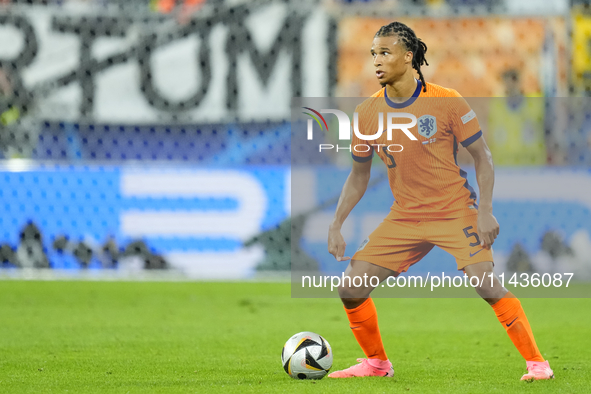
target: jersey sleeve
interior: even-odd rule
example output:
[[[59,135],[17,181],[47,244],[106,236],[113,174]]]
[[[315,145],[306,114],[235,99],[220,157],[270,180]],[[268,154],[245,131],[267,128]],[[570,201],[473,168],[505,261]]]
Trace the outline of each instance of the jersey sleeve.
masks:
[[[371,141],[366,141],[359,138],[356,134],[354,130],[355,117],[354,116],[351,126],[351,132],[352,136],[351,141],[351,152],[353,160],[360,162],[366,162],[372,160],[374,150],[372,146],[370,145]],[[365,121],[367,118],[367,110],[364,110],[361,106],[357,106],[355,110],[358,120],[358,128],[360,133],[365,135],[367,132],[367,122]]]
[[[451,105],[449,111],[451,131],[463,147],[467,147],[482,136],[482,131],[475,112],[471,108],[465,99],[456,91],[452,89],[452,97],[450,101]]]

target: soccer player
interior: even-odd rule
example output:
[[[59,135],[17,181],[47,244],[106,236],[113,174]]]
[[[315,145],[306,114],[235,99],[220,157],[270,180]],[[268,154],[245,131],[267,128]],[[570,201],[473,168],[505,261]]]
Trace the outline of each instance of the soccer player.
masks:
[[[353,165],[342,191],[328,235],[328,250],[339,261],[350,260],[344,254],[346,245],[340,230],[346,218],[365,193],[370,177],[371,161],[374,151],[388,167],[388,177],[395,201],[388,216],[369,236],[353,256],[345,272],[350,277],[376,276],[382,281],[391,276],[397,276],[419,261],[436,245],[455,256],[458,268],[471,278],[493,277],[475,288],[478,294],[491,305],[499,321],[526,362],[527,372],[521,380],[551,379],[554,374],[538,349],[527,318],[519,300],[504,288],[493,272],[493,257],[491,247],[499,232],[499,225],[492,212],[492,197],[494,178],[493,162],[475,114],[464,99],[454,90],[425,82],[420,66],[424,65],[427,47],[408,26],[396,21],[379,29],[374,38],[371,50],[377,78],[383,88],[357,108],[359,133],[373,136],[378,130],[378,115],[396,111],[413,114],[419,123],[409,130],[419,141],[412,141],[399,130],[393,132],[389,141],[385,132],[376,141],[366,141],[353,134],[352,145],[368,145],[369,149],[353,149]],[[363,376],[393,377],[394,371],[384,349],[378,325],[376,307],[369,296],[374,287],[355,287],[345,280],[338,290],[355,337],[367,357],[352,367],[331,373],[328,377],[339,378]],[[456,161],[458,143],[465,147],[474,159],[477,181],[481,192],[480,203]],[[404,147],[401,152],[391,153],[384,146],[398,143]],[[413,69],[417,71],[420,80],[414,78]]]

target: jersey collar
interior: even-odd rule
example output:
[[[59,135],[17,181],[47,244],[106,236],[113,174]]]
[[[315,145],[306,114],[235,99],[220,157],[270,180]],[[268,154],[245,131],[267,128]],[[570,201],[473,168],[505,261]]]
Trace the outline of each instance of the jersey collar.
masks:
[[[406,101],[402,103],[398,103],[394,102],[388,98],[387,94],[387,90],[385,86],[384,89],[384,96],[387,103],[390,107],[400,109],[400,108],[404,108],[413,104],[416,99],[418,98],[421,92],[422,87],[422,83],[420,80],[416,80],[417,84],[415,91],[412,96]]]

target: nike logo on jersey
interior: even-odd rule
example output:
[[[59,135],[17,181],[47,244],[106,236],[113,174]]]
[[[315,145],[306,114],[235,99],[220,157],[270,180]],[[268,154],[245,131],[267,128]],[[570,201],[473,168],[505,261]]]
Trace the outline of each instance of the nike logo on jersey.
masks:
[[[484,249],[481,249],[473,253],[470,253],[470,257],[472,257],[482,251]]]
[[[360,328],[360,326],[356,326],[354,327],[350,327],[350,329],[355,329]]]
[[[518,318],[517,316],[514,320],[509,323],[506,324],[507,327],[510,327]]]

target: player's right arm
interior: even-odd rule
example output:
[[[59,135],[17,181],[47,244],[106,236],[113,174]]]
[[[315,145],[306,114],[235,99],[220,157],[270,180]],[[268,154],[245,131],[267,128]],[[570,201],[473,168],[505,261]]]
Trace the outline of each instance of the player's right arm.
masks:
[[[328,242],[328,251],[339,261],[349,260],[351,258],[344,256],[346,244],[341,233],[341,229],[344,222],[352,210],[362,197],[367,189],[369,183],[372,160],[361,162],[353,161],[352,169],[345,183],[337,205],[336,211],[332,222],[329,227]]]

